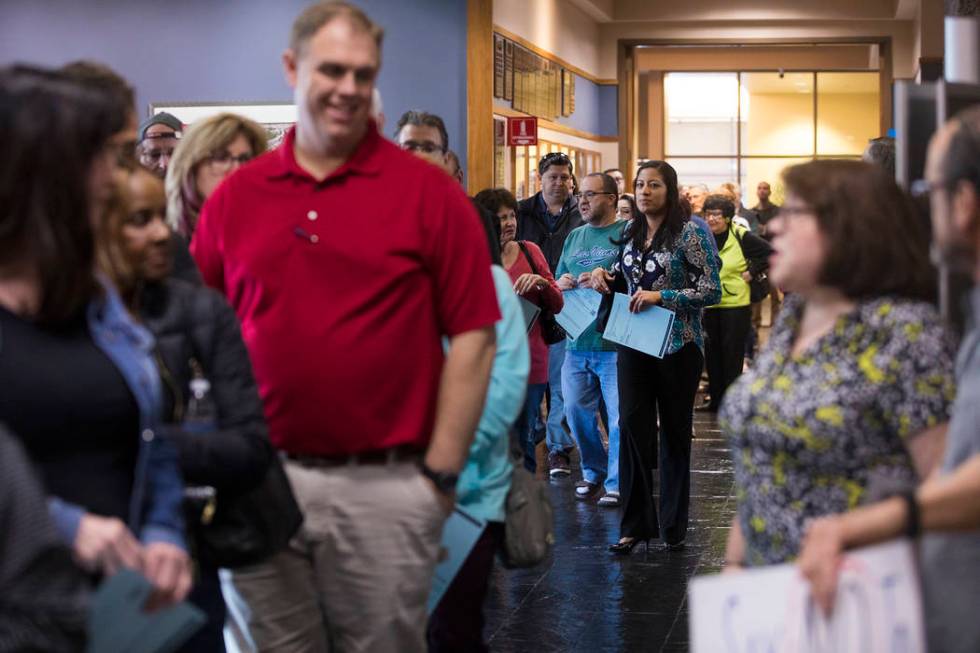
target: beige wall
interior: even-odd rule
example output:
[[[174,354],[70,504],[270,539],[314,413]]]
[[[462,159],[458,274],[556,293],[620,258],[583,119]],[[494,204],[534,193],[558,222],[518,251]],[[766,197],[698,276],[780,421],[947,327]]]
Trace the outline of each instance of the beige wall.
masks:
[[[600,26],[600,38],[602,45],[599,55],[598,76],[604,78],[617,76],[617,41],[621,39],[637,40],[654,39],[666,42],[691,41],[720,41],[748,43],[757,42],[789,41],[803,39],[828,39],[853,40],[891,37],[893,50],[892,69],[894,78],[913,78],[916,71],[916,62],[913,58],[914,26],[913,21],[878,21],[856,20],[852,21],[822,21],[819,25],[811,22],[789,21],[746,21],[737,23],[729,21],[667,22],[662,23],[640,22],[605,23]]]
[[[853,19],[891,19],[895,12],[895,0],[685,0],[681,2],[652,2],[648,0],[616,0],[613,19],[618,21],[635,20],[650,20],[655,7],[656,19],[665,21],[708,20],[832,20],[842,17]]]
[[[493,23],[527,40],[539,47],[592,75],[598,75],[600,49],[606,46],[601,37],[598,23],[581,9],[567,0],[493,0]],[[608,77],[615,78],[615,69]]]

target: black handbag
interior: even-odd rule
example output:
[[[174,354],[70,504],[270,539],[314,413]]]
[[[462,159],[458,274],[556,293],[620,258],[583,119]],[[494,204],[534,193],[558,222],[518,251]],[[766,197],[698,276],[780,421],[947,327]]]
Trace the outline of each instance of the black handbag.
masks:
[[[538,320],[541,327],[542,338],[546,344],[551,345],[564,341],[567,337],[567,333],[556,321],[555,314],[542,308]],[[523,241],[516,241],[531,269],[533,274],[541,276],[530,255]]]
[[[302,525],[303,517],[295,498],[278,454],[274,454],[262,483],[246,493],[228,498],[219,493],[215,498],[213,514],[206,524],[199,519],[194,526],[199,558],[215,567],[234,568],[260,562],[284,548]]]
[[[749,282],[750,294],[750,303],[756,303],[768,297],[771,291],[771,285],[766,272],[761,272],[758,274],[753,274],[752,278]],[[740,248],[742,250],[742,239],[738,232],[733,231]],[[743,248],[743,258],[746,258],[744,252]]]

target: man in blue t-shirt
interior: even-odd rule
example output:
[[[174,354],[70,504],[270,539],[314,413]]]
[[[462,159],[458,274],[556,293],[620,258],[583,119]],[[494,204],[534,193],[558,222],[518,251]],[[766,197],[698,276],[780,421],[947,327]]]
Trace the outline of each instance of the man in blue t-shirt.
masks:
[[[618,464],[619,460],[619,402],[617,380],[616,352],[613,345],[604,341],[593,323],[575,340],[568,341],[561,377],[565,416],[580,452],[583,478],[576,486],[576,498],[587,499],[598,493],[601,483],[605,491],[598,504],[613,507],[620,505]],[[600,266],[609,269],[617,258],[619,247],[613,242],[621,237],[624,223],[616,221],[615,209],[618,198],[616,180],[603,173],[593,173],[582,179],[579,197],[579,208],[586,223],[571,232],[565,242],[555,274],[559,288],[564,291],[591,286],[591,271]],[[608,452],[603,446],[597,420],[600,396],[607,410]]]

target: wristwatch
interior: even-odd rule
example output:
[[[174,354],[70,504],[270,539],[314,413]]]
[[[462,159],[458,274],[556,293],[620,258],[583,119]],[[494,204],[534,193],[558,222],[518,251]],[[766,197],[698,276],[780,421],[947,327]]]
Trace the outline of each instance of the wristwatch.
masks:
[[[438,491],[443,494],[450,495],[454,492],[460,475],[454,473],[437,471],[431,469],[424,462],[420,466],[421,473],[433,483]]]

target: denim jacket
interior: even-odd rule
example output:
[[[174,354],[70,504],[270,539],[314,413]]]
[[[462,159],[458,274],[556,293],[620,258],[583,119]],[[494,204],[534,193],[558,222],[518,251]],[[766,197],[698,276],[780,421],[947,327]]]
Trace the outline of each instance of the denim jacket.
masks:
[[[137,401],[140,414],[140,441],[128,518],[128,527],[143,543],[164,542],[185,548],[182,508],[183,481],[180,474],[176,449],[158,434],[161,418],[162,399],[160,378],[153,358],[154,340],[151,334],[132,320],[117,293],[107,282],[103,281],[104,297],[95,300],[88,306],[87,319],[93,341],[116,365]],[[62,537],[69,543],[74,542],[80,520],[87,510],[80,506],[51,496],[48,502],[50,512]]]

